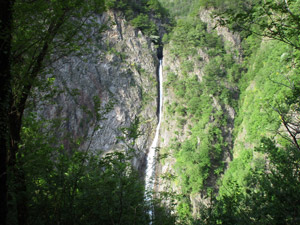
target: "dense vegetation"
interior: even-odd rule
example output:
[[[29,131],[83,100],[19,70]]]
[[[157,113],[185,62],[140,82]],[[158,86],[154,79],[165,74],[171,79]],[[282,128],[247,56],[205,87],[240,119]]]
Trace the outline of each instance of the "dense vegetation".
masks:
[[[194,11],[197,11],[199,8],[199,1],[195,0],[192,0],[188,2],[184,0],[175,0],[171,1],[167,0],[160,0],[162,6],[169,10],[170,14],[174,17],[177,18],[184,17],[188,15]]]
[[[124,13],[127,20],[135,27],[139,29],[143,32],[148,35],[158,35],[158,29],[153,19],[163,21],[167,19],[168,15],[168,11],[160,5],[159,0],[140,0],[142,1],[124,0],[119,1],[113,0],[107,0],[106,3],[107,8],[110,9],[118,10]]]
[[[18,157],[17,165],[22,165],[25,174],[26,186],[26,193],[16,193],[16,199],[21,194],[26,195],[28,208],[27,219],[27,224],[134,224],[135,222],[139,224],[149,224],[149,219],[148,214],[149,206],[144,205],[144,186],[141,180],[137,179],[138,175],[134,168],[128,163],[130,159],[128,154],[120,153],[119,152],[108,154],[104,157],[90,154],[87,148],[82,152],[73,148],[71,156],[62,145],[53,148],[56,144],[55,135],[49,133],[41,134],[42,126],[41,122],[36,122],[33,115],[25,119],[22,131],[22,138],[24,141],[22,151],[22,156]],[[10,201],[8,224],[18,224],[15,206],[15,201]],[[10,191],[14,192],[14,188],[12,185]],[[11,180],[13,184],[18,181]]]
[[[61,90],[54,86],[55,75],[51,67],[56,61],[64,57],[72,56],[81,57],[90,53],[93,37],[91,36],[96,30],[98,35],[107,29],[106,25],[99,25],[97,19],[98,15],[109,9],[116,9],[120,13],[125,13],[132,25],[146,34],[157,34],[157,28],[150,17],[156,15],[160,20],[164,12],[157,1],[128,1],[120,2],[96,0],[86,1],[1,1],[1,68],[0,72],[3,79],[1,85],[1,123],[0,220],[0,224],[146,224],[174,224],[174,216],[170,216],[170,211],[162,208],[159,198],[155,202],[145,201],[146,195],[141,173],[130,164],[135,153],[132,143],[138,135],[138,125],[121,128],[126,134],[127,152],[116,152],[104,155],[100,148],[97,154],[90,152],[90,146],[95,132],[100,130],[99,121],[105,120],[105,116],[112,106],[110,102],[104,107],[100,107],[101,103],[98,97],[94,97],[93,107],[85,105],[78,105],[86,119],[87,126],[92,127],[93,132],[89,136],[85,134],[75,137],[62,128],[63,121],[67,118],[57,118],[53,119],[45,118],[36,113],[36,100],[43,101],[47,104],[54,104],[56,96],[62,92],[71,90]],[[159,218],[150,217],[149,213],[150,209],[155,211]],[[75,90],[70,94],[75,98],[79,97]],[[89,144],[85,148],[81,145],[83,141]],[[128,9],[133,15],[127,14]]]
[[[178,57],[181,61],[180,69],[181,75],[176,74],[171,71],[167,73],[167,80],[164,87],[174,89],[177,102],[167,105],[167,112],[171,115],[176,114],[179,126],[184,126],[188,117],[192,124],[190,138],[180,145],[174,144],[179,147],[176,154],[178,172],[187,189],[193,192],[197,192],[202,189],[205,182],[211,172],[219,173],[223,170],[221,161],[226,147],[222,135],[222,129],[227,126],[227,121],[222,111],[216,111],[213,106],[213,100],[217,101],[221,108],[226,104],[234,105],[234,88],[230,88],[238,73],[238,67],[233,68],[234,59],[232,53],[226,53],[225,48],[220,38],[214,33],[207,32],[206,24],[195,18],[190,18],[183,20],[179,20],[170,37],[172,46],[170,50],[174,56]],[[199,82],[199,77],[196,73],[194,67],[199,67],[200,65],[195,65],[191,58],[192,56],[194,61],[199,61],[204,67],[205,75],[203,82]],[[211,58],[210,62],[203,64],[201,57],[207,54]],[[206,52],[201,55],[197,52],[197,48],[206,49]],[[197,143],[200,137],[201,143]]]
[[[298,191],[300,185],[298,177],[299,157],[298,131],[299,95],[299,13],[296,9],[298,5],[298,1],[200,1],[197,10],[190,12],[181,6],[188,5],[186,1],[162,2],[176,17],[180,17],[172,31],[164,37],[165,48],[179,67],[165,67],[166,80],[164,85],[167,91],[166,114],[167,123],[176,119],[177,127],[166,125],[166,129],[176,129],[168,149],[162,149],[162,164],[166,162],[166,157],[177,158],[169,179],[177,186],[177,210],[180,224],[298,224],[300,213]],[[199,16],[206,8],[211,8],[218,24],[227,27],[234,32],[239,32],[242,38],[241,50],[233,46],[223,37],[217,35],[216,31],[200,20]],[[194,204],[199,195],[208,197],[209,203],[203,198],[202,204]],[[235,109],[234,118],[230,118],[229,109]],[[234,133],[227,132],[234,125]],[[227,165],[229,157],[232,161]]]
[[[1,1],[1,52],[0,123],[1,127],[0,198],[0,224],[165,224],[300,224],[300,184],[299,180],[300,146],[298,142],[299,135],[300,55],[299,51],[300,23],[299,1],[249,0],[204,0],[198,1],[176,0],[172,1],[162,0],[134,0],[42,1],[16,1]],[[84,44],[89,44],[92,30],[97,29],[102,32],[106,27],[98,27],[93,15],[107,10],[113,10],[124,15],[132,25],[153,39],[160,35],[159,21],[168,19],[168,10],[176,21],[171,31],[165,35],[162,41],[172,61],[178,62],[178,68],[165,67],[165,88],[167,101],[164,107],[167,123],[171,124],[172,139],[168,148],[161,150],[162,164],[169,157],[176,160],[171,174],[163,174],[176,188],[167,193],[161,193],[162,199],[157,198],[150,202],[145,200],[144,184],[139,173],[130,163],[136,151],[132,146],[139,133],[137,124],[123,129],[128,148],[126,152],[103,153],[91,154],[88,144],[83,150],[81,144],[83,138],[92,141],[93,135],[73,138],[67,134],[58,141],[62,117],[52,121],[29,111],[35,104],[30,97],[36,90],[50,90],[51,95],[43,96],[43,100],[51,102],[57,91],[52,85],[54,78],[44,77],[52,71],[48,67],[56,60],[71,54],[78,55],[89,54]],[[94,97],[94,109],[83,108],[81,112],[89,118],[89,126],[94,127],[94,131],[98,130],[97,122],[104,119],[111,105],[101,108],[100,100]],[[242,39],[241,46],[235,46],[212,28],[217,25],[226,27],[233,32],[238,32]],[[199,14],[208,9],[213,12],[214,25],[201,21]],[[154,217],[148,213],[154,208]],[[202,201],[192,201],[200,196]]]

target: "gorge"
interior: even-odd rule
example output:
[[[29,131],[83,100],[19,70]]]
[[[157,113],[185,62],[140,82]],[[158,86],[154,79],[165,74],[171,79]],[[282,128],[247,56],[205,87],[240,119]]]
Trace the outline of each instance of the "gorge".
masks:
[[[14,0],[5,12],[11,12],[10,23],[0,23],[2,42],[8,44],[9,51],[2,51],[8,70],[2,72],[5,98],[1,98],[1,138],[0,204],[0,225],[34,225],[54,224],[73,225],[152,225],[271,224],[298,224],[300,216],[299,148],[300,68],[299,38],[300,4],[297,0],[279,1],[225,0],[98,0],[76,1],[28,1]]]

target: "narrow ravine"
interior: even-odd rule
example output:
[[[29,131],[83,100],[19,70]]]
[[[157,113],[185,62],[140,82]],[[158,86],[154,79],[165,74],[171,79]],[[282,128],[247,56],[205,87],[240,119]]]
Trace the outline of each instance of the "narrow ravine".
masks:
[[[163,85],[162,72],[162,59],[160,59],[159,64],[159,74],[158,78],[159,86],[159,103],[158,120],[158,124],[156,129],[155,136],[154,138],[147,157],[147,164],[145,181],[146,193],[151,193],[152,190],[154,185],[155,176],[155,163],[156,149],[158,148],[158,144],[159,134],[161,122],[162,114],[163,94],[163,88],[162,83]],[[148,194],[150,195],[147,195],[146,200],[151,200],[152,196],[152,194]]]

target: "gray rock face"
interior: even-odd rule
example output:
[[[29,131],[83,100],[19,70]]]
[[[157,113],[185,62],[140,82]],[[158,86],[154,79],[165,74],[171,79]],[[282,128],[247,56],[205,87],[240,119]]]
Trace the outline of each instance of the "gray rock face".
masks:
[[[138,150],[137,156],[133,161],[134,165],[142,171],[145,165],[145,156],[153,138],[157,122],[157,71],[158,65],[157,50],[148,38],[128,24],[123,17],[114,12],[110,12],[98,17],[100,31],[100,24],[107,24],[109,28],[102,33],[95,31],[92,43],[89,47],[90,53],[84,56],[72,56],[61,59],[52,67],[56,78],[54,84],[64,91],[55,98],[56,104],[51,106],[40,105],[39,114],[47,118],[67,118],[60,126],[66,131],[70,133],[72,138],[84,137],[80,148],[85,149],[89,147],[89,151],[95,152],[102,151],[106,152],[118,150],[126,150],[126,141],[130,142],[119,128],[131,126],[137,117],[139,118],[141,135],[136,139],[135,146]],[[100,99],[101,107],[98,111],[105,119],[98,122],[96,118],[94,99]],[[110,102],[113,102],[112,108],[106,110]],[[125,141],[117,138],[125,136]]]

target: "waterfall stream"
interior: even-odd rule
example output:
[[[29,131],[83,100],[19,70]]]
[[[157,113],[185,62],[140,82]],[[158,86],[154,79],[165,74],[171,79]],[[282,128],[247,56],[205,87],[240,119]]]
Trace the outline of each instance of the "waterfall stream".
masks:
[[[163,85],[162,72],[162,60],[160,60],[159,63],[159,74],[158,78],[159,86],[159,104],[158,119],[158,123],[156,129],[155,136],[152,143],[148,153],[147,160],[147,165],[145,182],[146,192],[151,192],[153,188],[154,184],[155,172],[155,162],[156,150],[158,146],[159,131],[160,129],[162,114],[163,94],[163,88],[162,83]],[[151,195],[146,198],[146,200],[151,200],[152,196],[153,195]]]

